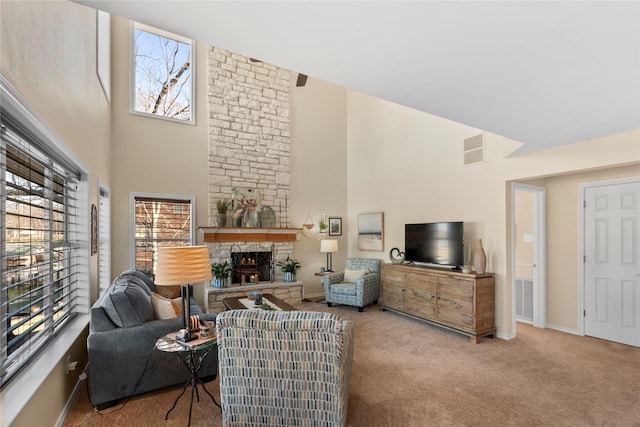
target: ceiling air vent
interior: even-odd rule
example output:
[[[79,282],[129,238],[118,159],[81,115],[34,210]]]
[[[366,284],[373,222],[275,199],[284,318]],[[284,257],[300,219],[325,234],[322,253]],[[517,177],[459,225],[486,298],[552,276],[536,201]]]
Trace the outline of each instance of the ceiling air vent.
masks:
[[[480,134],[466,139],[465,138],[464,143],[463,162],[464,166],[469,166],[479,164],[485,162],[485,155],[484,134]]]

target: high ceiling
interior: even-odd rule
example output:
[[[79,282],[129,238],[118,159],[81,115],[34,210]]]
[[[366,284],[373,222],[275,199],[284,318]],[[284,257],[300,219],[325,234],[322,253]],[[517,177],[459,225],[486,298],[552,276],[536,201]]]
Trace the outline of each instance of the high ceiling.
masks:
[[[199,41],[387,100],[501,135],[525,143],[516,153],[520,154],[640,128],[640,1],[588,1],[578,2],[556,1],[442,1],[354,1],[309,2],[303,1],[85,1],[77,2],[195,39]]]

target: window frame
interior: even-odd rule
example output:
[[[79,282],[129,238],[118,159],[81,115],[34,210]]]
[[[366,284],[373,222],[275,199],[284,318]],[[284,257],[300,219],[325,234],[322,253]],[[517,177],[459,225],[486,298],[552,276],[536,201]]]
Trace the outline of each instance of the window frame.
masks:
[[[55,331],[38,351],[28,356],[30,360],[13,373],[2,386],[3,409],[0,421],[1,425],[10,425],[46,379],[60,365],[56,362],[62,360],[72,345],[86,329],[89,322],[90,296],[90,248],[88,243],[90,232],[89,218],[90,206],[89,169],[71,149],[36,112],[29,104],[11,85],[4,76],[0,75],[0,106],[16,122],[25,127],[34,138],[42,143],[45,152],[59,162],[65,163],[65,167],[71,166],[80,176],[77,185],[77,237],[82,243],[75,251],[80,259],[78,272],[78,282],[76,304],[74,308],[75,316],[67,320],[64,326]]]
[[[130,49],[129,53],[130,67],[129,114],[136,115],[185,124],[196,125],[196,42],[195,40],[153,27],[134,21],[130,21]],[[135,110],[136,86],[136,69],[135,46],[135,33],[136,29],[151,33],[161,37],[172,39],[190,46],[190,69],[191,89],[190,93],[191,99],[191,115],[189,120],[181,119],[148,113]]]
[[[135,214],[136,201],[139,199],[155,199],[165,201],[189,201],[191,222],[190,227],[190,234],[189,245],[195,245],[196,237],[196,219],[195,215],[196,209],[196,200],[194,195],[167,194],[153,193],[131,192],[129,201],[130,215],[129,214],[130,222],[129,227],[130,259],[129,261],[130,269],[136,269],[136,221]]]

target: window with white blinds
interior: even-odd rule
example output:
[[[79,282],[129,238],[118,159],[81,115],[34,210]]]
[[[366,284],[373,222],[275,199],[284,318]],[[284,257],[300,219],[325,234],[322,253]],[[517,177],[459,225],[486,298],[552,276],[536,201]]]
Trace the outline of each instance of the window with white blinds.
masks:
[[[194,198],[189,196],[144,195],[133,195],[134,222],[135,221],[133,241],[135,257],[135,269],[142,271],[151,277],[155,276],[158,247],[183,246],[193,245],[194,224],[193,226]]]
[[[110,234],[111,230],[110,223],[110,197],[108,189],[100,185],[98,199],[98,222],[99,226],[98,231],[98,274],[100,295],[107,289],[110,284],[111,269],[110,250]]]
[[[1,122],[0,170],[1,186],[0,220],[3,236],[0,248],[0,276],[2,280],[0,287],[0,374],[3,386],[42,349],[49,343],[75,314],[78,297],[80,262],[80,229],[78,217],[84,210],[79,206],[78,193],[79,172],[46,150],[46,143],[34,136],[24,124],[14,119],[2,109]]]

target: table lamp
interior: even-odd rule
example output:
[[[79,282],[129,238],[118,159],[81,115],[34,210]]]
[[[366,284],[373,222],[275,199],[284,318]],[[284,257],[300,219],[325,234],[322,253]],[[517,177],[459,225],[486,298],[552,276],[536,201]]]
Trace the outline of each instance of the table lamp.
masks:
[[[338,241],[333,239],[322,239],[321,244],[320,251],[323,253],[327,253],[327,272],[332,272],[332,253],[338,251]]]
[[[212,279],[211,268],[208,248],[205,246],[179,246],[177,247],[164,247],[158,248],[157,257],[157,265],[155,281],[155,285],[160,286],[170,286],[181,285],[182,310],[183,322],[186,333],[182,336],[177,336],[177,339],[185,342],[197,339],[197,335],[192,333],[190,318],[190,298],[193,292],[192,283],[197,283]]]

